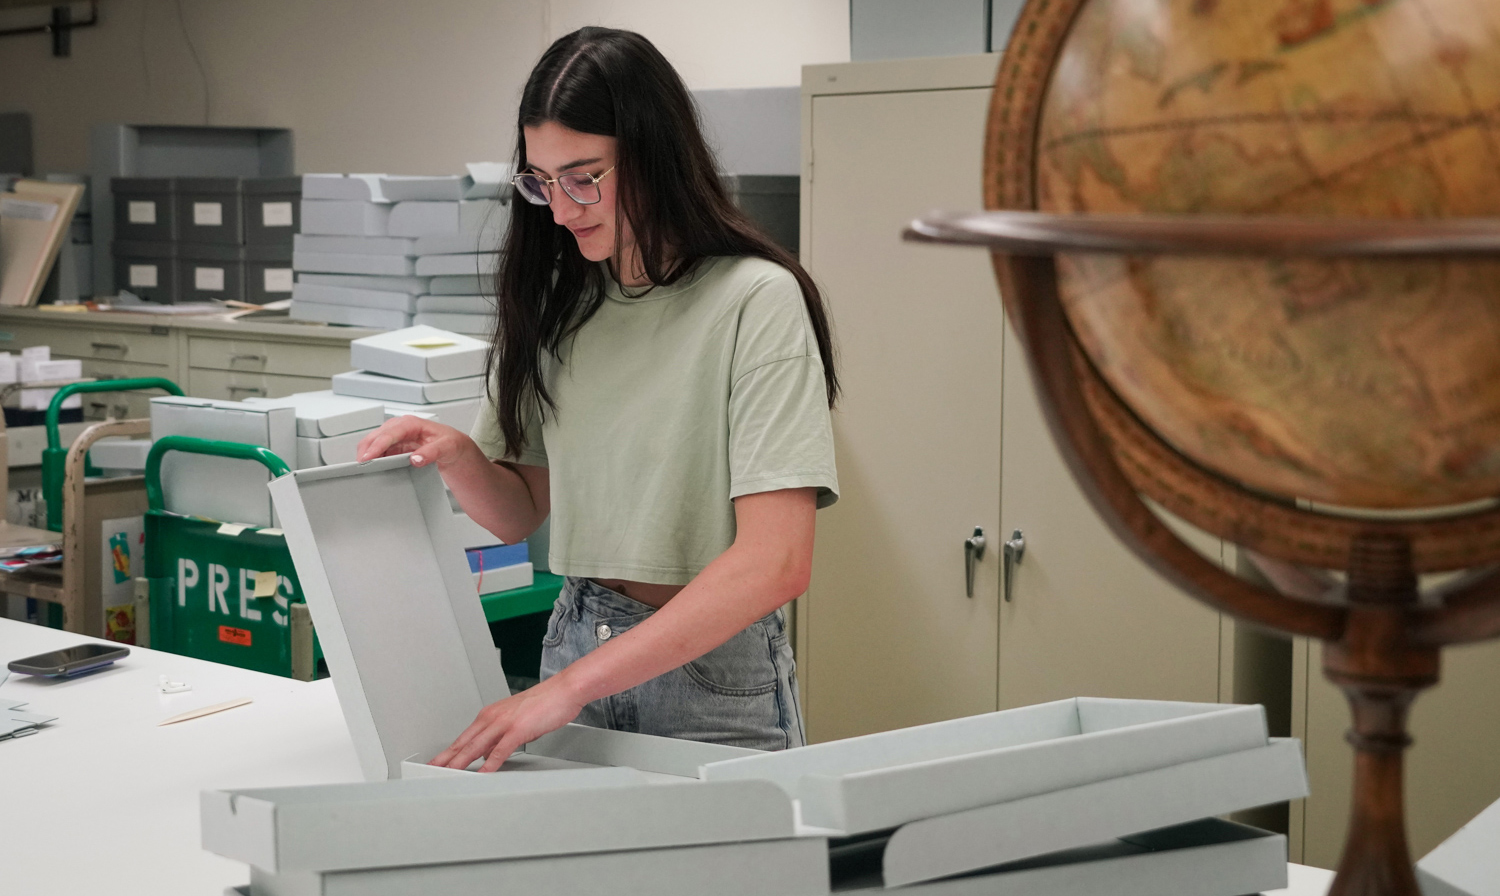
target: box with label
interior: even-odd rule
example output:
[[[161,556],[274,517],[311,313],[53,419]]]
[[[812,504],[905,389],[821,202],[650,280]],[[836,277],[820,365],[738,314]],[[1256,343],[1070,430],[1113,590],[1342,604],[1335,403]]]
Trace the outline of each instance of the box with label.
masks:
[[[178,302],[243,301],[245,293],[244,276],[245,269],[244,248],[237,246],[179,242],[178,271]]]
[[[279,248],[288,253],[292,249],[293,236],[299,232],[301,191],[301,177],[269,177],[265,178],[245,178],[241,180],[245,241],[246,245]]]
[[[347,305],[296,300],[291,303],[289,314],[291,319],[311,321],[380,330],[400,329],[409,326],[412,316],[405,312]]]
[[[184,243],[202,243],[220,246],[241,246],[245,240],[240,177],[179,177],[173,179],[175,190],[174,201],[177,219],[177,238]]]
[[[294,394],[276,398],[250,398],[244,403],[264,407],[291,407],[295,410],[298,436],[315,439],[336,436],[379,427],[385,421],[384,406],[379,402],[337,395],[329,390]]]
[[[301,232],[308,234],[354,236],[386,236],[392,206],[373,202],[310,199],[304,191],[300,209],[301,221]]]
[[[178,276],[179,269],[178,244],[170,242],[152,243],[121,241],[113,244],[114,264],[114,279],[118,289],[125,290],[143,299],[170,305],[179,301]]]
[[[350,361],[353,366],[373,373],[415,381],[430,382],[475,377],[483,373],[488,344],[481,340],[427,326],[420,326],[355,340],[350,345]],[[445,400],[472,396],[454,395]],[[404,402],[411,399],[393,398]]]
[[[165,242],[177,239],[176,214],[174,203],[175,189],[171,178],[150,178],[118,177],[110,179],[114,202],[114,238],[117,242]]]
[[[202,516],[214,520],[262,526],[276,525],[266,484],[271,479],[269,471],[258,462],[177,452],[171,452],[162,459],[161,480],[166,510],[176,513]],[[263,407],[237,402],[169,396],[151,399],[152,439],[174,434],[267,447],[291,467],[296,462],[296,413],[291,407]]]
[[[260,305],[293,297],[294,275],[290,252],[284,248],[251,245],[244,248],[244,301]]]
[[[338,394],[378,400],[422,404],[477,398],[484,392],[484,377],[478,376],[430,382],[415,381],[359,370],[334,375],[332,379],[333,391]]]

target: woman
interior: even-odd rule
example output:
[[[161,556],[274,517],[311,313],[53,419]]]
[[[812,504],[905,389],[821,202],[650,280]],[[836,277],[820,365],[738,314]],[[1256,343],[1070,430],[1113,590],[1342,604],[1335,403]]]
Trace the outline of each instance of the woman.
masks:
[[[805,741],[782,606],[806,590],[810,574],[815,511],[838,497],[829,412],[837,391],[829,326],[818,290],[792,256],[769,241],[727,199],[684,84],[651,42],[632,32],[586,27],[560,39],[546,51],[526,83],[520,107],[515,202],[497,276],[498,320],[488,367],[492,389],[471,435],[413,416],[394,419],[360,443],[360,460],[409,451],[417,466],[435,464],[467,513],[507,543],[519,542],[551,515],[550,566],[567,577],[543,640],[542,683],[487,708],[433,763],[461,769],[485,755],[484,771],[494,771],[518,747],[569,722],[765,749],[799,746]]]

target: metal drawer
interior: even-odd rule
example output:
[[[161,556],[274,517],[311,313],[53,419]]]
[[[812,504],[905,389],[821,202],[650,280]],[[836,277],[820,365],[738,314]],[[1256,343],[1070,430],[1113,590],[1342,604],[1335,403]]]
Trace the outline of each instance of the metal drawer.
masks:
[[[61,325],[18,324],[0,323],[0,351],[17,351],[21,348],[42,345],[50,346],[54,356],[63,357],[125,361],[166,366],[174,364],[173,340],[164,327],[158,328],[164,332],[156,333],[138,329],[115,329]]]
[[[286,343],[194,337],[189,337],[189,367],[194,368],[286,376],[327,378],[350,369],[348,342],[328,344]]]
[[[279,397],[301,392],[328,390],[332,386],[328,377],[311,377],[191,368],[189,372],[187,390],[189,394],[195,397],[241,401],[249,397]]]

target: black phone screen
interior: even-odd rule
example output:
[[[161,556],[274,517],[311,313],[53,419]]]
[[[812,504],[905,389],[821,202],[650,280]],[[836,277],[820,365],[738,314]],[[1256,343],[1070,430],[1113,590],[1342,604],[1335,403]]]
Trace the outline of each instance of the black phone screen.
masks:
[[[65,674],[81,671],[119,659],[129,654],[129,649],[123,646],[92,643],[87,643],[13,661],[7,667],[12,671],[31,674],[48,675]]]

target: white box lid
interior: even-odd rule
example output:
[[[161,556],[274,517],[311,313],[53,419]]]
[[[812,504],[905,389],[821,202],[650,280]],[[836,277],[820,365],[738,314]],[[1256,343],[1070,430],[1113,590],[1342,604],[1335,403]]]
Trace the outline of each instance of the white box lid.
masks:
[[[331,381],[336,394],[382,400],[422,404],[477,398],[485,392],[484,377],[476,376],[438,381],[417,381],[361,370],[335,374]]]
[[[299,471],[271,482],[270,489],[365,777],[380,780],[399,776],[401,760],[414,756],[430,757],[445,748],[473,721],[482,707],[510,695],[453,522],[451,507],[435,467],[412,468],[407,454],[359,464],[346,464]]]
[[[1416,863],[1416,875],[1424,896],[1500,896],[1500,802],[1495,802]]]
[[[329,390],[295,394],[277,398],[248,398],[244,403],[260,407],[289,407],[294,409],[297,421],[297,436],[310,438],[325,438],[378,427],[384,422],[384,405],[377,401],[338,395]]]
[[[423,382],[441,381],[482,375],[488,344],[479,339],[426,326],[416,326],[361,338],[351,342],[351,365],[357,368],[394,377]],[[427,342],[444,343],[428,349],[411,344]]]

